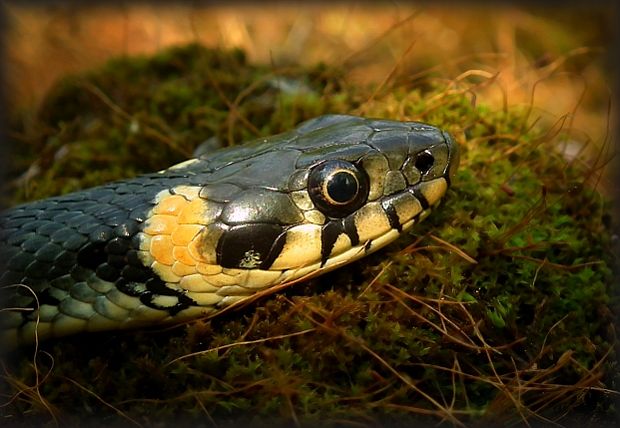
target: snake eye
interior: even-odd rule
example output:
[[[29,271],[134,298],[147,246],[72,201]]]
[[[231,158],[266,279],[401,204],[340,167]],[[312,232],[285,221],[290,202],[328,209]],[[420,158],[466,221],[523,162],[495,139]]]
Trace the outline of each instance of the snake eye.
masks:
[[[415,167],[419,170],[421,174],[427,173],[432,167],[434,163],[434,158],[432,154],[427,150],[426,151],[420,152],[417,156],[415,163]]]
[[[366,200],[369,190],[367,175],[353,164],[349,162],[337,160],[330,160],[317,165],[310,173],[308,180],[308,192],[313,202],[320,211],[331,217],[344,217],[359,208]]]

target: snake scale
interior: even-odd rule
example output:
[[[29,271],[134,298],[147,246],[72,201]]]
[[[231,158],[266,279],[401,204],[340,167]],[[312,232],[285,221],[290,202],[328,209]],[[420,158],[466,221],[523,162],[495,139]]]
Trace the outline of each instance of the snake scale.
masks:
[[[13,344],[89,331],[113,330],[174,323],[216,313],[230,305],[292,281],[312,277],[358,259],[390,243],[404,231],[430,213],[444,195],[458,165],[458,148],[450,134],[424,123],[372,119],[343,115],[326,115],[305,122],[292,131],[191,159],[166,170],[13,207],[0,215],[0,284],[3,294],[0,324],[1,339]]]

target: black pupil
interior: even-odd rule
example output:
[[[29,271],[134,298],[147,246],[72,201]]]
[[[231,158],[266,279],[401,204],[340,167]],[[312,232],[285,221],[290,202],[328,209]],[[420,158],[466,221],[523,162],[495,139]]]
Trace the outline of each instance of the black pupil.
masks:
[[[351,173],[347,172],[339,172],[331,176],[327,185],[327,191],[331,199],[339,203],[345,203],[350,201],[356,196],[358,189],[357,181]]]
[[[434,163],[434,158],[430,153],[426,152],[422,152],[418,154],[416,159],[415,166],[421,173],[425,173],[429,171],[432,167]]]

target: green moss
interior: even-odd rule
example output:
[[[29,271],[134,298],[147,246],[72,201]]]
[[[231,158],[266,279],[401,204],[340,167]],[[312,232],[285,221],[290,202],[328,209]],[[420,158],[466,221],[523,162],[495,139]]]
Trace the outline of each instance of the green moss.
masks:
[[[37,364],[41,381],[37,388],[65,426],[96,418],[98,424],[137,422],[148,426],[163,420],[202,421],[206,418],[225,426],[245,421],[324,422],[331,427],[350,422],[441,420],[505,423],[541,417],[558,418],[576,408],[587,418],[611,420],[614,411],[609,394],[589,387],[617,389],[612,316],[612,271],[616,265],[612,250],[608,202],[583,183],[588,172],[577,164],[569,165],[555,148],[563,136],[547,137],[545,126],[528,128],[527,108],[502,111],[474,105],[467,94],[444,93],[445,87],[429,84],[425,90],[399,86],[365,104],[373,90],[344,85],[341,72],[325,66],[282,72],[248,64],[241,52],[213,51],[194,45],[166,51],[153,57],[119,59],[90,74],[65,79],[51,93],[30,128],[14,118],[15,130],[26,141],[17,148],[15,172],[26,169],[35,158],[41,172],[13,197],[15,203],[164,168],[187,157],[198,144],[214,135],[228,144],[289,129],[300,121],[327,112],[354,112],[357,105],[370,116],[392,117],[397,105],[410,118],[427,121],[453,132],[462,148],[462,165],[442,207],[387,249],[344,268],[209,321],[200,321],[165,331],[114,332],[79,336],[42,344],[48,354],[38,353]],[[23,349],[7,367],[6,397],[19,394],[0,411],[17,423],[53,422],[41,399],[24,387],[36,384],[29,349]],[[283,91],[275,76],[300,83],[300,91]]]

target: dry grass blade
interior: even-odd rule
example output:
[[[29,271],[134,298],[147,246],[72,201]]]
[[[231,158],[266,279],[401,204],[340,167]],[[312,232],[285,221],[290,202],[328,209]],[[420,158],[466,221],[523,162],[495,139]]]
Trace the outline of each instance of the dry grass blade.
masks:
[[[39,313],[37,313],[34,329],[34,346],[32,358],[32,368],[34,372],[35,380],[34,385],[30,386],[26,385],[25,383],[8,372],[7,368],[3,365],[5,373],[5,378],[13,387],[16,392],[13,397],[1,405],[0,407],[8,406],[12,401],[23,394],[28,397],[30,402],[45,409],[51,416],[55,426],[58,426],[58,411],[41,393],[40,386],[48,377],[51,373],[54,366],[54,359],[52,355],[46,352],[39,352],[39,342],[38,329],[40,321]],[[50,359],[51,363],[50,370],[41,378],[38,366],[37,358],[39,354],[45,355]],[[40,307],[39,298],[32,288],[25,284],[16,284],[2,287],[3,289],[18,288],[24,289],[33,296],[36,310]],[[15,310],[12,308],[6,308],[2,310]]]
[[[287,338],[303,335],[316,331],[317,330],[314,328],[304,330],[287,334],[286,334],[259,339],[247,341],[240,341],[234,342],[229,344],[207,349],[189,354],[183,355],[172,360],[165,365],[169,365],[182,360],[193,357],[234,347],[264,343],[270,341],[281,340]]]
[[[473,258],[457,247],[442,239],[430,234],[429,237],[444,246],[458,254],[460,257],[473,264],[477,264],[477,261]]]

